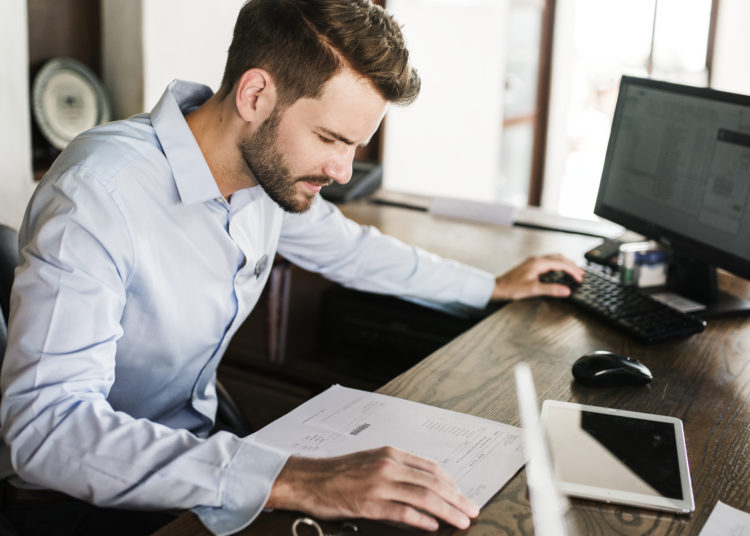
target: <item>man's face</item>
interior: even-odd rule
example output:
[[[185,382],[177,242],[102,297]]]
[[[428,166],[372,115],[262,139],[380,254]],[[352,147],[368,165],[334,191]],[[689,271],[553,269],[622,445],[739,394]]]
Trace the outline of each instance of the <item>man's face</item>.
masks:
[[[277,107],[249,138],[242,141],[240,147],[243,158],[258,182],[272,199],[283,209],[289,212],[301,213],[309,209],[316,195],[322,187],[334,181],[344,184],[350,180],[355,149],[367,143],[377,128],[386,110],[386,102],[369,82],[345,70],[328,81],[319,99],[302,98],[282,111]]]

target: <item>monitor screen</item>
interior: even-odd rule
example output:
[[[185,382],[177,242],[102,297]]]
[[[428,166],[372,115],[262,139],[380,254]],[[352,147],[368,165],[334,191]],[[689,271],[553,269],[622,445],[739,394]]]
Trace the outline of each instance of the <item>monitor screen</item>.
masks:
[[[624,76],[621,85],[595,208],[596,214],[652,239],[659,240],[674,251],[674,270],[679,271],[689,265],[676,290],[706,303],[718,298],[716,288],[698,288],[706,285],[715,287],[715,266],[722,267],[746,279],[750,276],[750,97],[708,89]]]

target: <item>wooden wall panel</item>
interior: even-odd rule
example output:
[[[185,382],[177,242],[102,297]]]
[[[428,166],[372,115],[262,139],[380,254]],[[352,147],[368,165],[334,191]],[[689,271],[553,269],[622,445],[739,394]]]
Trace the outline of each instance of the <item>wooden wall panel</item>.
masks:
[[[29,42],[29,59],[32,72],[38,69],[44,61],[57,56],[69,56],[81,61],[98,74],[100,70],[100,0],[28,0]]]

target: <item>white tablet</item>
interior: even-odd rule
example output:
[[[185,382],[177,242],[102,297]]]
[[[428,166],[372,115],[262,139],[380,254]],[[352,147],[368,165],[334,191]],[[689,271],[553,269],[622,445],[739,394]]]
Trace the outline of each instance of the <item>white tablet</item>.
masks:
[[[690,513],[695,509],[682,423],[678,418],[556,401],[544,400],[541,421],[547,436],[555,473],[561,492],[571,496],[681,513]]]

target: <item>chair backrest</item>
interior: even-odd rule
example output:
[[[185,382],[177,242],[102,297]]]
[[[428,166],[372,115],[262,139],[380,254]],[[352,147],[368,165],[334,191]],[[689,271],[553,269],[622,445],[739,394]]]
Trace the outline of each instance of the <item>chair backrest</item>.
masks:
[[[0,365],[4,355],[7,343],[7,323],[9,312],[10,293],[13,281],[15,267],[18,265],[18,234],[16,230],[0,223]]]
[[[6,225],[0,224],[0,309],[6,322],[8,318],[9,310],[10,293],[13,281],[14,271],[18,263],[18,232],[14,229]]]
[[[6,322],[3,314],[0,310],[0,365],[2,362],[3,358],[7,344],[7,331]]]
[[[18,263],[18,234],[16,230],[7,226],[0,224],[0,365],[2,364],[7,344],[7,323],[9,307],[10,293],[13,281],[15,267]],[[0,535],[18,536],[18,532],[13,528],[4,516],[0,513]],[[4,484],[0,480],[0,485]]]

